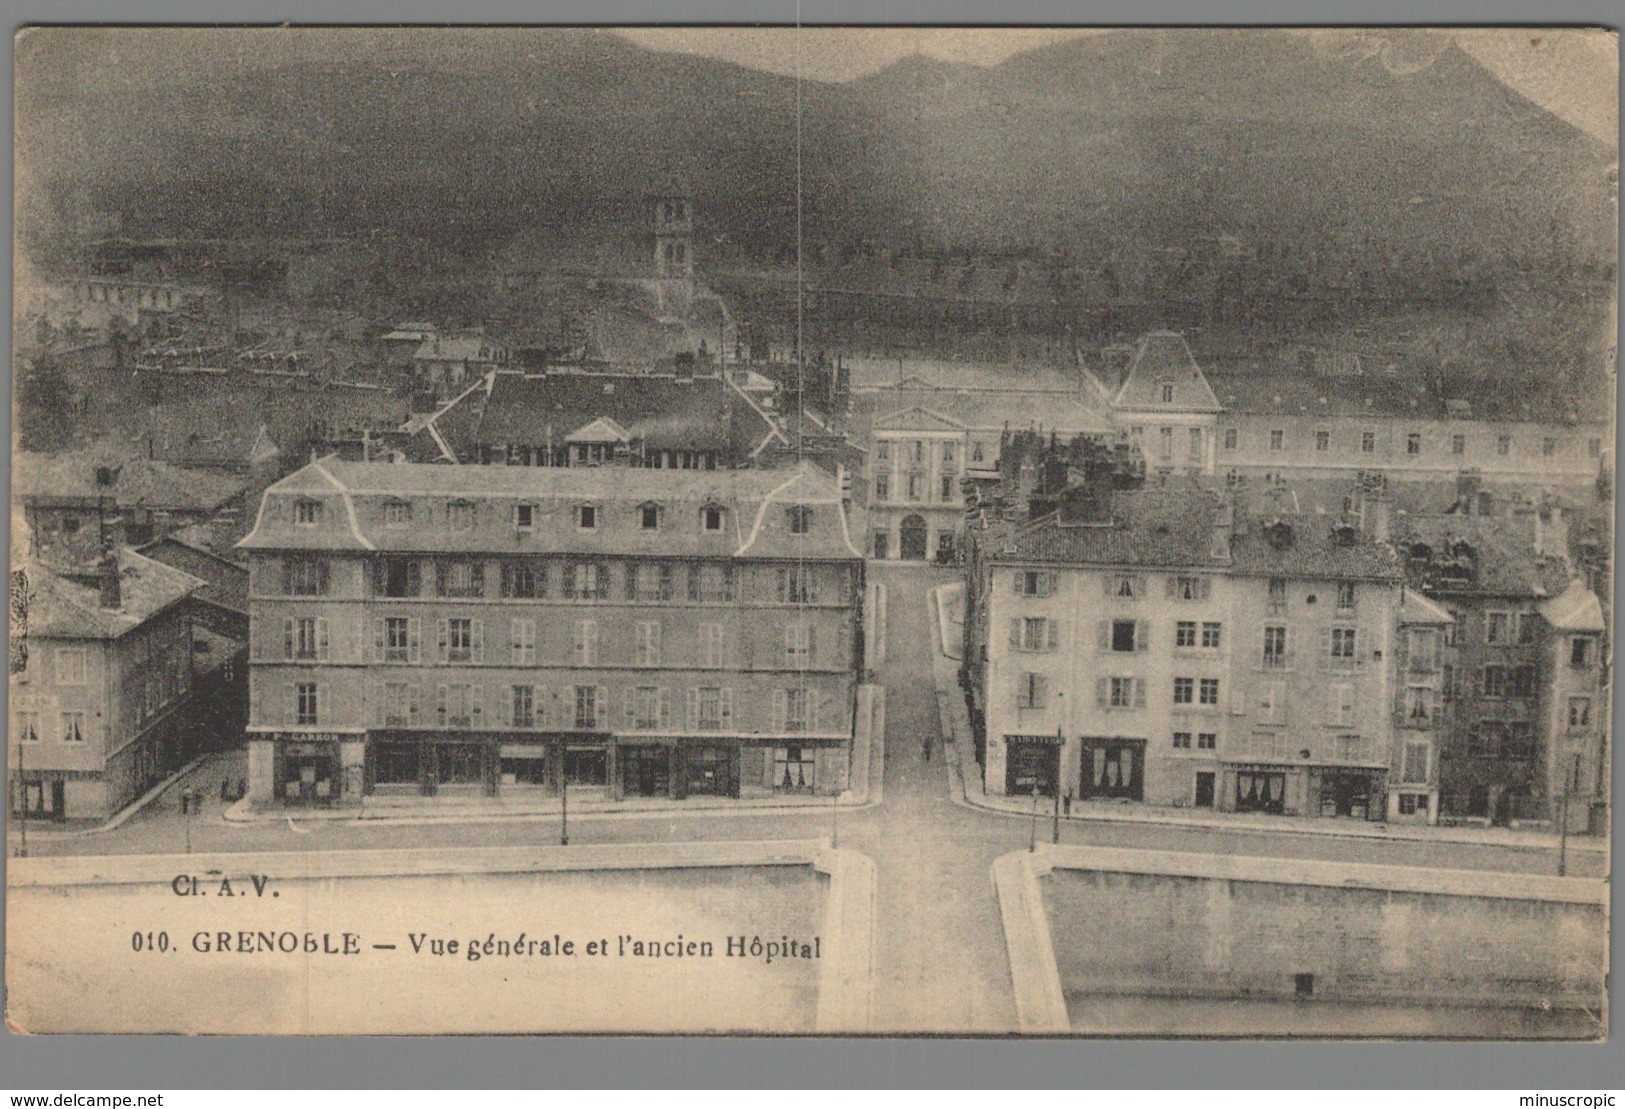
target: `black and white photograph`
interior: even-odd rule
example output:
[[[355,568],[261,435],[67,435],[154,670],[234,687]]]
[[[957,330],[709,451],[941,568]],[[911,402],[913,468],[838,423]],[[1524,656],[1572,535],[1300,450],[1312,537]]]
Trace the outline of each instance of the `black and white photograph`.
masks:
[[[4,1020],[13,1032],[295,1036],[591,1035],[1555,1041],[1608,1039],[1619,67],[1617,34],[1584,26],[1476,28],[649,26],[315,27],[38,25],[16,33]]]

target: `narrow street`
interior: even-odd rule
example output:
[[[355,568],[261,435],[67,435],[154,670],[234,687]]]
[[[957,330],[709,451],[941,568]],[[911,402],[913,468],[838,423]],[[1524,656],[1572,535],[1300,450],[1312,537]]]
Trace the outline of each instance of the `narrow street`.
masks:
[[[888,690],[883,803],[856,811],[812,810],[736,817],[717,811],[644,815],[570,815],[571,844],[828,838],[871,857],[878,868],[874,1032],[1000,1033],[1015,1028],[1014,1004],[1001,923],[988,872],[995,857],[1027,847],[1031,818],[975,809],[952,801],[931,676],[931,652],[936,649],[928,591],[949,573],[925,567],[878,567],[871,574],[890,589],[887,655],[878,677]],[[293,820],[231,825],[221,819],[220,779],[238,772],[212,760],[113,832],[66,837],[35,825],[29,840],[30,854],[180,854],[189,846],[196,856],[263,850],[300,851],[557,843],[559,828],[554,819],[512,819],[470,823],[396,824]],[[1164,850],[1295,857],[1419,866],[1555,873],[1551,851],[1437,842],[1387,841],[1296,833],[1079,821],[1061,827],[1063,843]],[[1605,874],[1606,854],[1576,851],[1569,856],[1571,875]],[[204,811],[188,820],[180,814],[180,794],[189,786],[204,792]],[[1036,832],[1046,842],[1052,829],[1046,809]],[[932,746],[928,762],[922,747],[927,736]]]

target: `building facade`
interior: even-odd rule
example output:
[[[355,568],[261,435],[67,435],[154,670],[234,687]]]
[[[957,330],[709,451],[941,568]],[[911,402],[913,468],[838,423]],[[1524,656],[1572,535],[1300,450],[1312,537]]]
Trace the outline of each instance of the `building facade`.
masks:
[[[241,545],[251,558],[250,791],[256,803],[358,804],[363,794],[546,795],[568,788],[606,797],[838,793],[846,787],[861,650],[862,564],[836,482],[817,468],[703,472],[631,469],[610,482],[583,469],[359,464],[328,461],[309,465],[267,490],[255,530]]]
[[[8,774],[15,812],[29,817],[68,820],[107,819],[191,756],[196,738],[190,720],[193,687],[192,616],[186,601],[203,582],[126,548],[115,551],[92,573],[67,575],[34,564],[22,567],[28,578],[28,621],[21,669],[14,668],[11,680]]]

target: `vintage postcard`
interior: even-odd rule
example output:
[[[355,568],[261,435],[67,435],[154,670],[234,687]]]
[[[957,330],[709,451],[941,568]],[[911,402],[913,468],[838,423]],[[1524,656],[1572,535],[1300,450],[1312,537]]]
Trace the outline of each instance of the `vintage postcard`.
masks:
[[[1618,40],[1590,29],[195,28],[51,26],[18,34],[5,971],[8,1027],[30,1033],[668,1033],[1598,1040],[1607,1037]]]

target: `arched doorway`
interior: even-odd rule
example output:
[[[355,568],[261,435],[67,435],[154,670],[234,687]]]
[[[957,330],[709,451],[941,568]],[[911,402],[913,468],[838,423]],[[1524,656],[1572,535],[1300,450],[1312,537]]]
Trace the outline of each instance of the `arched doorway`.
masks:
[[[899,556],[905,560],[924,560],[927,555],[928,529],[925,520],[919,514],[912,514],[901,520],[900,529]]]

